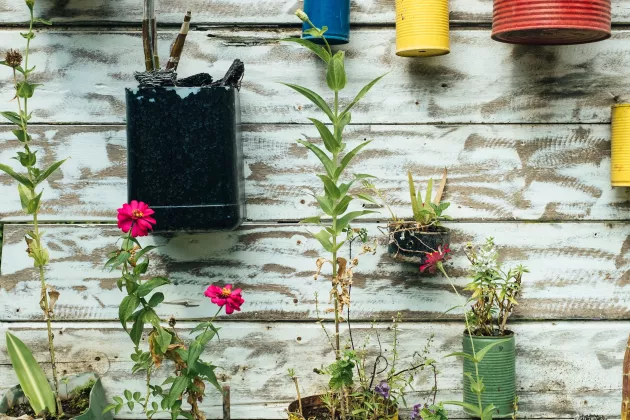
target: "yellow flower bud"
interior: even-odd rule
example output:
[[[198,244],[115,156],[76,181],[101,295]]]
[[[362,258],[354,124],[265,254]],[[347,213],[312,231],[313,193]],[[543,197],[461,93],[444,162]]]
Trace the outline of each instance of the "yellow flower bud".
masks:
[[[304,22],[307,22],[309,19],[308,15],[301,9],[297,9],[295,13],[295,14],[298,18]]]

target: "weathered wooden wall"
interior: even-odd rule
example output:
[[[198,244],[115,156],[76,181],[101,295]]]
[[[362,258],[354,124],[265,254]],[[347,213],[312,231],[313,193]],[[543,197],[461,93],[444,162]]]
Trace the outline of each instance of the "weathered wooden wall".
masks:
[[[523,298],[515,316],[514,329],[519,335],[518,382],[523,416],[534,418],[571,418],[576,414],[619,415],[622,355],[630,325],[630,241],[626,222],[630,203],[627,190],[610,188],[610,105],[628,97],[630,0],[613,1],[615,29],[612,39],[596,44],[566,47],[524,47],[504,45],[489,40],[492,0],[451,0],[452,54],[435,59],[405,59],[394,56],[394,0],[354,0],[352,42],[347,48],[349,81],[344,100],[376,75],[391,72],[354,111],[348,142],[375,141],[354,165],[377,176],[399,215],[408,215],[405,173],[411,169],[423,181],[449,167],[446,197],[452,204],[453,247],[457,252],[450,269],[458,286],[466,284],[466,262],[461,253],[462,245],[494,235],[507,263],[528,265]],[[221,74],[235,57],[243,59],[247,70],[241,94],[248,222],[236,232],[163,235],[146,240],[162,245],[152,271],[172,278],[160,316],[176,315],[183,330],[212,311],[201,291],[211,282],[233,282],[246,291],[243,312],[223,321],[222,339],[206,356],[224,368],[221,378],[232,385],[234,418],[280,419],[294,392],[285,370],[301,367],[305,392],[316,392],[319,378],[309,370],[329,360],[329,348],[315,319],[314,294],[327,295],[327,283],[311,278],[319,246],[295,220],[317,213],[312,196],[317,161],[295,143],[296,138],[317,138],[306,118],[316,112],[309,103],[277,82],[290,81],[323,89],[321,64],[300,48],[277,41],[300,32],[292,13],[302,3],[298,0],[192,0],[188,2],[161,0],[159,10],[163,58],[187,4],[192,10],[196,30],[189,35],[181,75],[202,71]],[[115,277],[101,268],[116,239],[115,211],[126,198],[124,88],[133,85],[132,71],[141,69],[140,2],[135,0],[37,0],[36,14],[55,20],[54,27],[43,29],[33,43],[38,80],[45,84],[32,102],[41,162],[73,157],[45,185],[45,240],[51,251],[48,278],[61,292],[56,329],[62,371],[69,373],[90,368],[100,373],[111,396],[125,387],[140,389],[141,379],[130,375],[129,341],[115,319],[121,294],[115,287]],[[435,334],[434,356],[441,362],[440,397],[457,398],[461,392],[460,362],[440,357],[459,348],[462,328],[460,313],[442,314],[459,302],[443,279],[418,277],[417,267],[392,263],[382,245],[374,255],[364,255],[356,272],[353,293],[357,335],[365,335],[373,318],[386,337],[389,318],[399,311],[404,317],[401,354],[409,356]],[[16,188],[9,178],[0,174],[0,220],[4,232],[0,270],[0,334],[13,329],[46,361],[36,275],[24,251],[22,218]],[[23,2],[0,2],[0,50],[23,45],[19,30],[25,19]],[[7,163],[18,147],[4,121],[0,125],[0,162]],[[0,342],[0,393],[16,382]],[[0,75],[0,102],[11,108],[11,83],[7,74]],[[363,222],[375,238],[386,213]],[[218,399],[207,398],[204,404],[210,417],[219,417]],[[430,387],[419,377],[417,399]],[[123,410],[121,418],[138,417]]]

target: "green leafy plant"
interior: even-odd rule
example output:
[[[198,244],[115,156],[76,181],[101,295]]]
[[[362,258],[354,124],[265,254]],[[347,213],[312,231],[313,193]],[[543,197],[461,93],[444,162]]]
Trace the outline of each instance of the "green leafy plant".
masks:
[[[467,244],[466,253],[468,258],[472,265],[471,274],[472,280],[464,289],[472,292],[471,299],[473,305],[467,313],[467,319],[471,326],[473,334],[479,336],[502,336],[507,334],[506,326],[509,317],[518,303],[517,299],[521,291],[523,274],[529,272],[524,266],[520,265],[505,271],[499,261],[499,255],[493,238],[487,238],[486,243],[476,251],[471,244]]]
[[[42,369],[36,361],[31,352],[24,343],[11,333],[6,333],[7,350],[13,367],[22,389],[35,413],[41,413],[46,410],[54,415],[57,411],[55,395]]]
[[[443,404],[461,406],[482,420],[492,420],[494,411],[496,407],[492,404],[484,406],[482,402],[482,395],[485,390],[485,386],[482,378],[479,373],[479,365],[487,354],[491,350],[496,346],[506,343],[509,339],[498,340],[485,346],[480,351],[476,351],[473,339],[474,333],[474,326],[471,322],[471,316],[467,313],[464,318],[465,320],[467,336],[470,342],[472,354],[461,352],[454,352],[445,357],[462,357],[472,362],[474,369],[472,372],[463,372],[469,381],[470,389],[477,397],[477,403],[476,405],[460,401],[444,401]],[[450,311],[459,308],[464,309],[478,297],[474,295],[469,299],[464,299],[460,294],[444,267],[444,262],[450,258],[449,253],[452,251],[448,250],[438,250],[428,255],[428,268],[438,270],[449,282],[453,290],[462,303],[448,310]],[[476,255],[471,261],[474,261],[486,270],[488,269],[488,263],[493,269],[498,262],[496,257],[489,247],[482,250],[483,256],[478,259]]]
[[[420,190],[416,191],[412,174],[408,171],[408,178],[410,198],[412,209],[414,219],[420,229],[425,230],[439,226],[441,221],[446,220],[453,220],[448,216],[444,215],[444,212],[451,204],[446,202],[440,202],[446,181],[446,170],[445,170],[440,189],[433,198],[433,179],[429,179],[424,199]]]
[[[16,126],[11,132],[23,146],[23,150],[18,152],[14,158],[22,167],[23,171],[17,171],[7,164],[0,164],[0,169],[16,181],[22,209],[28,215],[32,217],[32,229],[26,233],[27,252],[38,270],[41,289],[39,296],[39,303],[47,324],[49,352],[55,393],[56,407],[49,404],[44,405],[52,415],[63,416],[63,411],[59,397],[59,384],[52,327],[52,320],[54,316],[54,307],[60,293],[45,281],[45,268],[49,261],[49,252],[43,245],[38,216],[42,205],[43,190],[38,189],[48,178],[59,169],[65,160],[58,161],[46,168],[38,168],[37,150],[33,150],[33,139],[30,133],[29,122],[33,116],[29,110],[29,102],[40,85],[31,81],[35,67],[29,67],[31,41],[37,36],[33,30],[36,23],[51,25],[50,21],[34,17],[35,0],[25,0],[29,13],[29,24],[27,32],[20,32],[26,43],[23,52],[12,49],[6,52],[5,57],[0,64],[11,69],[13,85],[15,92],[14,98],[17,111],[1,111],[0,115]],[[38,376],[40,368],[29,363],[18,368],[23,374],[20,379]],[[39,415],[42,405],[34,400],[32,409]],[[22,386],[28,388],[29,384],[19,382]]]
[[[105,266],[112,270],[121,269],[121,275],[117,282],[118,288],[126,294],[119,306],[119,320],[136,348],[130,357],[133,362],[132,373],[141,373],[145,375],[146,394],[125,389],[123,395],[113,397],[114,402],[103,411],[114,411],[116,415],[125,405],[131,411],[139,407],[148,420],[161,413],[167,413],[174,420],[181,416],[188,419],[206,420],[198,405],[206,394],[206,382],[215,387],[219,391],[223,391],[215,375],[216,366],[202,360],[201,355],[212,340],[218,336],[219,328],[214,326],[214,321],[224,307],[229,315],[244,302],[239,289],[232,289],[231,284],[221,288],[213,285],[204,293],[219,307],[211,321],[201,322],[190,333],[196,334],[190,343],[183,340],[175,329],[176,321],[172,317],[165,326],[156,311],[165,298],[164,292],[157,290],[171,282],[165,277],[143,278],[149,267],[149,254],[156,246],[143,247],[135,237],[145,236],[156,222],[151,216],[154,212],[145,203],[134,201],[118,210],[118,225],[126,234],[122,236],[120,248],[110,254]],[[154,373],[167,363],[174,369],[166,380],[158,384],[153,381]],[[146,326],[150,329],[147,337],[148,349],[144,350],[139,347]],[[184,401],[188,403],[189,410],[183,406]]]

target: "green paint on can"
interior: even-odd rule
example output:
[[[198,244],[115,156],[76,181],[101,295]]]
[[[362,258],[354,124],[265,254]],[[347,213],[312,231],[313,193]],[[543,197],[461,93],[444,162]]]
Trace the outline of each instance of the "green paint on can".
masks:
[[[495,407],[493,418],[504,418],[513,416],[516,393],[516,376],[515,367],[516,363],[515,344],[515,336],[512,334],[508,336],[485,337],[473,336],[472,340],[476,353],[493,342],[509,339],[505,342],[497,345],[486,354],[479,365],[479,374],[485,386],[485,390],[482,394],[482,404],[484,408],[492,403]],[[464,402],[478,406],[478,400],[477,395],[471,391],[470,380],[465,373],[469,372],[475,378],[475,364],[470,360],[464,357]],[[463,346],[464,352],[472,356],[471,338],[467,334],[463,334]],[[467,414],[475,416],[469,410],[465,410]]]

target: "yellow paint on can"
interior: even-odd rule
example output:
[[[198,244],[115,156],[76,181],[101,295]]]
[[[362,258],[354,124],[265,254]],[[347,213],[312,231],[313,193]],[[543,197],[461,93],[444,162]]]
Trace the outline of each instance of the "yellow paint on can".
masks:
[[[630,186],[630,103],[625,103],[612,106],[611,131],[611,182],[612,186],[617,187]]]
[[[403,57],[432,56],[438,56],[450,53],[448,0],[396,0],[396,54]]]

